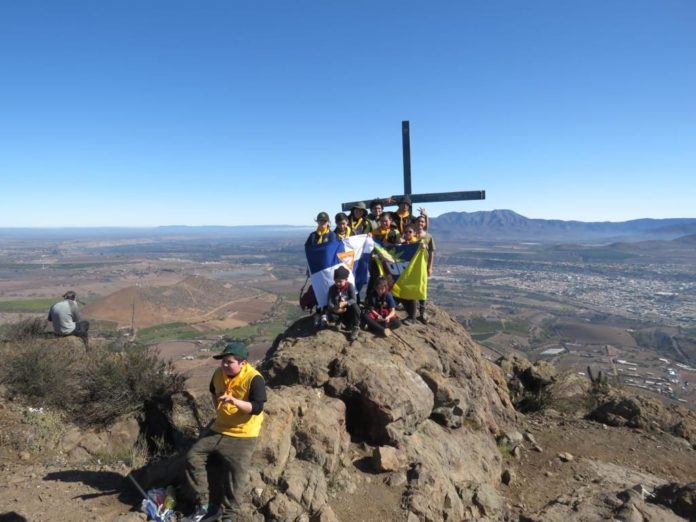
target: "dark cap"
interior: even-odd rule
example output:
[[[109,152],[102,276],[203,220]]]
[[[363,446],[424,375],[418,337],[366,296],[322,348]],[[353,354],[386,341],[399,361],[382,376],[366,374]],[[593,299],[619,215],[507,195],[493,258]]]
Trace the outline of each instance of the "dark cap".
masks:
[[[412,203],[411,198],[407,195],[406,195],[400,199],[399,204],[408,204],[409,206],[413,204]]]
[[[348,220],[348,216],[344,213],[342,212],[340,212],[335,215],[335,222],[337,223],[340,221],[345,220],[347,221]]]
[[[361,201],[357,202],[351,207],[351,210],[357,208],[362,210],[367,211],[367,209],[365,203]]]
[[[348,279],[350,274],[349,270],[343,266],[339,266],[334,272],[334,280],[341,279]]]
[[[248,349],[243,343],[239,342],[231,342],[227,344],[222,352],[218,354],[213,356],[214,359],[221,359],[227,356],[234,356],[246,360],[248,357]]]
[[[330,219],[328,213],[324,212],[319,212],[315,220],[316,222],[323,221],[330,221]]]

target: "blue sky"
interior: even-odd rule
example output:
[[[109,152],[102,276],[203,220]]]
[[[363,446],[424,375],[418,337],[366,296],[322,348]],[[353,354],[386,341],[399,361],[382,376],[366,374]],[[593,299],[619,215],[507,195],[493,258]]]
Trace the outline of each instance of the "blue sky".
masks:
[[[318,211],[338,212],[341,202],[402,193],[401,120],[410,120],[414,193],[486,189],[487,200],[429,205],[430,214],[507,208],[533,218],[623,221],[636,218],[696,217],[696,3],[691,0],[562,1],[275,1],[40,1],[24,0],[0,5],[0,226],[105,226],[310,224]]]

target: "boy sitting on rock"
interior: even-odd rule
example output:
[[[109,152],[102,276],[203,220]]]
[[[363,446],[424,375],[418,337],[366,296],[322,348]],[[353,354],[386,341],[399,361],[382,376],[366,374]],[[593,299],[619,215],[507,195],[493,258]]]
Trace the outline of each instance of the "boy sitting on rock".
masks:
[[[349,341],[356,341],[359,331],[360,309],[357,303],[357,299],[355,286],[348,281],[350,273],[348,269],[343,266],[339,266],[334,272],[334,285],[331,286],[328,293],[328,317],[330,321],[340,321],[350,330]]]

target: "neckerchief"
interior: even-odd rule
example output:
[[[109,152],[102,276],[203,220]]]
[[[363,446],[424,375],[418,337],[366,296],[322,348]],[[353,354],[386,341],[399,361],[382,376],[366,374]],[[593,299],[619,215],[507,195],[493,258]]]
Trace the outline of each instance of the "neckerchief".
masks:
[[[351,227],[349,226],[346,227],[346,232],[343,234],[339,233],[337,227],[334,231],[339,239],[345,239],[345,238],[350,236],[351,234]]]
[[[327,227],[326,230],[322,231],[319,227],[315,232],[317,239],[316,244],[318,245],[323,243],[329,238],[325,237],[329,234],[331,228]]]

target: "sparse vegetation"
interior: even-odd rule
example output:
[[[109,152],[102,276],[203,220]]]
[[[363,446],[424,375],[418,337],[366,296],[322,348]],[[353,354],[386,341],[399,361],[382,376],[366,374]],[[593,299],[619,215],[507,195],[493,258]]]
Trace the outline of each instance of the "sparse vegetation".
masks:
[[[34,317],[21,320],[14,323],[5,324],[0,326],[0,339],[8,341],[20,341],[44,336],[47,331],[47,322],[44,318]]]
[[[68,419],[82,426],[103,425],[122,415],[142,412],[147,402],[171,395],[183,389],[184,377],[174,371],[170,363],[166,363],[159,359],[156,352],[132,345],[95,347],[85,352],[71,344],[60,343],[56,340],[33,340],[5,343],[3,353],[4,363],[0,372],[0,382],[5,385],[8,394],[21,397],[31,404],[58,410],[64,412]]]

